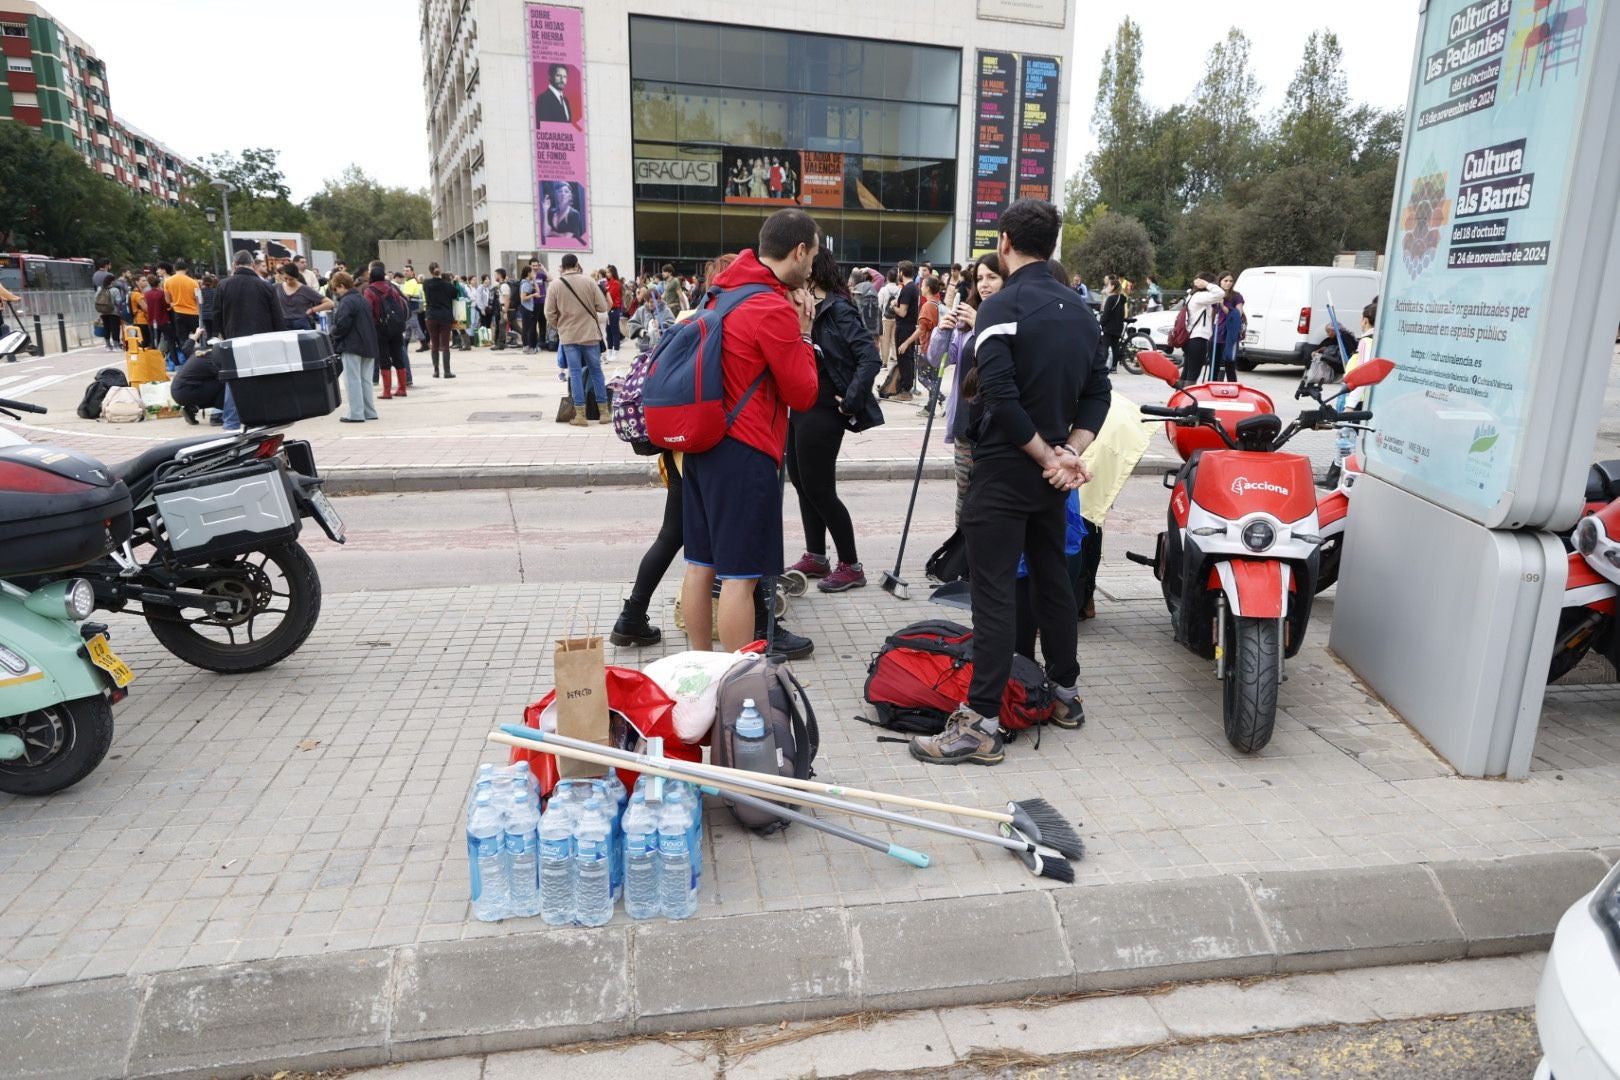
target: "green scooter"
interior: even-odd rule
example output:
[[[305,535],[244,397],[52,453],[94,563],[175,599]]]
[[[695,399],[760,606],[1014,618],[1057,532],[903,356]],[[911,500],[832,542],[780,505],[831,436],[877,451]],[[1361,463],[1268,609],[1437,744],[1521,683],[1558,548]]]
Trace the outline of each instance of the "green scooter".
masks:
[[[0,446],[0,793],[43,796],[66,788],[88,776],[105,757],[114,734],[111,706],[124,698],[134,673],[109,647],[107,627],[86,621],[95,609],[95,594],[89,581],[72,577],[33,587],[32,576],[83,565],[123,546],[131,531],[131,499],[126,486],[99,462],[77,452],[35,444]],[[37,406],[0,399],[0,411],[17,418],[10,410],[45,412]]]

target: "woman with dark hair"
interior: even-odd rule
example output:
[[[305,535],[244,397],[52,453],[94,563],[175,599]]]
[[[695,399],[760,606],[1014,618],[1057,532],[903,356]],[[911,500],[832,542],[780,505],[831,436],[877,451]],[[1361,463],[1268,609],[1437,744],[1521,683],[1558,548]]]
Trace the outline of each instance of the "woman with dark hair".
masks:
[[[849,511],[837,495],[835,473],[845,431],[863,431],[884,421],[872,389],[882,365],[874,342],[848,292],[844,278],[831,251],[822,248],[813,259],[808,285],[817,302],[811,333],[818,364],[819,396],[814,408],[791,414],[786,449],[786,471],[797,492],[807,546],[803,557],[791,568],[818,579],[818,588],[825,592],[840,592],[866,584]],[[837,566],[831,565],[826,552],[829,531],[838,555]]]
[[[973,349],[973,335],[977,308],[984,300],[999,290],[1003,282],[1002,266],[996,253],[988,253],[968,267],[967,272],[972,288],[965,301],[959,301],[942,314],[939,327],[931,337],[927,357],[928,363],[937,368],[955,365],[957,374],[954,390],[947,399],[945,442],[953,447],[956,494],[955,512],[958,523],[972,470],[973,433],[968,428],[968,409],[961,405],[976,392],[976,368]]]
[[[1108,355],[1108,372],[1113,373],[1116,369],[1124,350],[1123,340],[1126,300],[1117,274],[1105,274],[1103,299],[1098,320],[1102,331]]]
[[[608,352],[617,353],[623,340],[621,320],[624,315],[624,286],[615,265],[610,264],[606,266],[604,286],[609,302],[609,310],[607,314],[606,339]]]
[[[279,278],[277,294],[286,328],[290,330],[315,330],[315,314],[335,308],[334,302],[306,284],[296,265],[290,260],[282,263],[277,272]]]
[[[1243,338],[1246,319],[1243,295],[1235,291],[1235,275],[1229,271],[1221,273],[1217,284],[1222,293],[1222,300],[1218,312],[1216,341],[1211,352],[1211,367],[1214,377],[1231,381],[1237,381],[1236,367],[1237,349]]]

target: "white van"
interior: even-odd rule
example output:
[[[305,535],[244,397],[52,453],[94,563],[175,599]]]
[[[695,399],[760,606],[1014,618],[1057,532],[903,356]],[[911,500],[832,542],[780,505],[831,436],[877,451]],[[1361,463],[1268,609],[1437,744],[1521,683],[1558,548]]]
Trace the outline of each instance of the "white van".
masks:
[[[1354,336],[1359,332],[1361,312],[1378,294],[1379,275],[1371,270],[1316,266],[1254,267],[1241,272],[1234,289],[1243,296],[1246,321],[1244,338],[1239,350],[1239,365],[1247,371],[1262,363],[1291,363],[1305,365],[1313,351],[1332,338],[1327,307],[1331,303],[1342,328]]]

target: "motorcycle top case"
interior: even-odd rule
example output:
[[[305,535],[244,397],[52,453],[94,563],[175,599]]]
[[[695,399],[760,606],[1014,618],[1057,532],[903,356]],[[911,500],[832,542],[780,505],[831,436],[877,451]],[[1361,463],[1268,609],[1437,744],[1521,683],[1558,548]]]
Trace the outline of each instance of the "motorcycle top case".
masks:
[[[153,487],[153,499],[164,526],[169,550],[190,560],[227,557],[296,539],[301,529],[300,518],[279,465],[269,459],[225,470],[160,482]]]
[[[342,404],[339,388],[341,358],[335,354],[327,333],[297,329],[222,340],[214,352],[222,380],[229,384],[243,424],[255,426],[278,425],[330,414]]]
[[[129,538],[133,529],[131,496],[123,481],[113,476],[101,462],[75,451],[42,445],[0,448],[0,577],[46,572],[76,567],[102,557]]]

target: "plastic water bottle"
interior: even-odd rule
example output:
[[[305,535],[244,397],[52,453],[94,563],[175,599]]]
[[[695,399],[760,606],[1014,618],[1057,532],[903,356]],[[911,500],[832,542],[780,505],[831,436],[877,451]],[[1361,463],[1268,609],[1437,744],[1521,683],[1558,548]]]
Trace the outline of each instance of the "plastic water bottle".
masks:
[[[515,798],[512,811],[506,817],[504,843],[509,875],[509,913],[518,917],[531,917],[540,913],[541,907],[538,877],[539,813],[527,789],[520,789]]]
[[[564,925],[573,921],[575,910],[575,863],[573,845],[573,820],[566,805],[554,797],[554,801],[541,816],[539,824],[539,880],[540,914],[547,925]]]
[[[702,847],[703,843],[703,809],[702,796],[695,785],[684,781],[669,782],[671,790],[666,789],[666,801],[672,801],[682,805],[688,816],[688,849],[692,862],[692,873],[694,881],[702,877],[703,867]]]
[[[582,811],[574,830],[575,872],[575,922],[587,926],[602,926],[612,918],[613,910],[610,829],[603,800],[593,795]]]
[[[481,763],[476,774],[474,783],[469,793],[465,812],[470,816],[478,791],[493,791],[493,779],[497,767],[491,763]]]
[[[673,919],[686,919],[694,913],[696,906],[696,882],[690,845],[691,816],[683,802],[671,801],[664,804],[658,819],[659,850],[661,863],[658,878],[661,910],[666,917]]]
[[[1348,427],[1338,427],[1336,453],[1341,462],[1353,454],[1355,447],[1355,432]]]
[[[736,768],[774,776],[780,775],[780,760],[773,729],[767,726],[753,699],[745,699],[735,725],[736,738],[733,744]]]
[[[662,804],[649,804],[639,794],[631,800],[624,816],[624,851],[625,911],[633,919],[655,918],[661,911],[659,891],[660,867],[659,839],[657,816],[653,808]]]
[[[517,785],[528,790],[538,807],[539,793],[540,787],[538,778],[533,773],[530,763],[526,760],[520,760],[509,767],[509,771]]]
[[[495,805],[489,792],[481,792],[476,798],[468,823],[468,841],[471,901],[475,917],[483,921],[498,921],[508,914],[509,887],[503,840],[504,829],[503,814]]]

